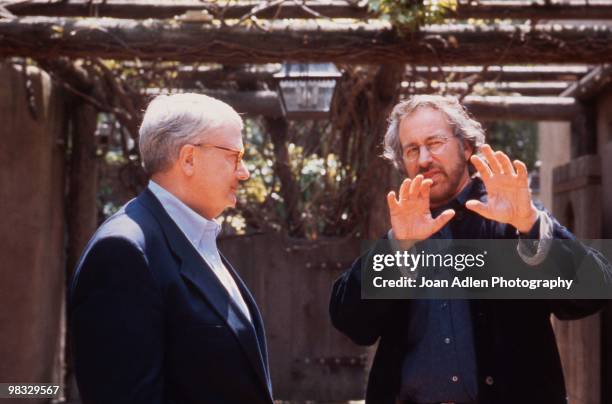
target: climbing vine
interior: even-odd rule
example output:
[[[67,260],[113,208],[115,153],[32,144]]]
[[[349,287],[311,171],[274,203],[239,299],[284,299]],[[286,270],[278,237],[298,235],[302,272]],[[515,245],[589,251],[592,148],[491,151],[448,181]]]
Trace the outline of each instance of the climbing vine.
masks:
[[[450,11],[457,10],[457,0],[370,0],[368,3],[369,10],[378,16],[379,18],[390,22],[400,33],[414,31],[419,27],[426,24],[432,24],[440,22],[447,16]]]

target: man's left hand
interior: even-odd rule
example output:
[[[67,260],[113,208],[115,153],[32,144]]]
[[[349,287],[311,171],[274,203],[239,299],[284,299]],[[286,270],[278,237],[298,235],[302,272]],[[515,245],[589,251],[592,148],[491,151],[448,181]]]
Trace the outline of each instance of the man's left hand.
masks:
[[[512,163],[507,155],[500,151],[495,152],[487,143],[479,148],[485,160],[473,154],[470,159],[480,175],[486,188],[488,197],[486,204],[473,199],[466,202],[466,207],[488,219],[504,223],[509,223],[522,233],[528,233],[537,220],[537,211],[532,202],[528,181],[528,174],[526,166],[523,162],[516,160]]]

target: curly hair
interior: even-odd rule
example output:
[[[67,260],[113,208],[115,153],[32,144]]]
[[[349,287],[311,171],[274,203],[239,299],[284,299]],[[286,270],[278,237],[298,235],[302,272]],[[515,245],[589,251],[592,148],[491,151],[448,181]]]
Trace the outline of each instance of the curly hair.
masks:
[[[413,113],[419,108],[428,107],[440,111],[445,117],[452,129],[455,136],[467,142],[471,145],[475,152],[485,141],[485,135],[481,124],[470,117],[464,106],[459,101],[456,97],[435,95],[417,95],[397,104],[393,109],[388,119],[389,125],[384,137],[384,145],[383,157],[391,161],[395,167],[405,174],[405,170],[402,157],[403,153],[399,135],[399,127],[402,119]],[[470,174],[473,170],[470,164]]]

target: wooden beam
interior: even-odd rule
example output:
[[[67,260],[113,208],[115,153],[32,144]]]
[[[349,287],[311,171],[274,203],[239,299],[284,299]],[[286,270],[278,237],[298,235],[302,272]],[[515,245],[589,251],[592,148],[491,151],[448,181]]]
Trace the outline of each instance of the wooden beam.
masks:
[[[415,74],[410,66],[407,70],[405,80],[426,82],[435,80],[440,82],[449,81],[465,81],[471,79],[477,79],[477,81],[495,81],[513,87],[515,91],[521,92],[518,88],[521,82],[525,82],[525,91],[542,94],[559,93],[567,87],[564,83],[576,81],[590,70],[587,65],[565,66],[555,65],[545,66],[489,66],[486,72],[482,73],[483,66],[444,66],[441,70],[436,67],[417,66]],[[280,70],[280,65],[268,65],[255,69],[249,67],[242,69],[233,69],[183,66],[177,69],[171,68],[177,73],[176,80],[180,87],[187,87],[196,88],[217,86],[226,82],[256,82],[273,83],[273,74]],[[542,91],[537,91],[540,86]]]
[[[259,72],[253,74],[243,71],[224,74],[219,69],[191,74],[183,74],[179,73],[172,83],[172,88],[179,89],[192,89],[198,91],[202,91],[222,89],[229,82],[246,82],[265,83],[269,88],[274,89],[272,74],[266,74]],[[545,96],[558,95],[570,86],[571,82],[558,81],[554,82],[478,82],[472,88],[470,93],[513,93],[530,96]],[[462,94],[469,90],[469,85],[465,82],[448,82],[402,81],[401,86],[401,92],[405,94],[431,94],[435,93]]]
[[[246,69],[202,68],[181,67],[177,71],[177,75],[173,82],[173,88],[189,88],[201,91],[207,88],[214,89],[222,87],[229,82],[237,82],[262,83],[273,89],[274,84],[273,73],[279,70],[276,65],[269,65],[267,69],[250,70]],[[547,81],[511,82],[501,81],[480,81],[474,85],[472,93],[487,92],[494,91],[498,93],[516,93],[529,96],[545,96],[558,95],[570,86],[571,81]],[[402,92],[411,94],[422,93],[439,93],[462,94],[468,90],[468,83],[459,81],[453,81],[445,82],[441,74],[439,79],[434,73],[433,82],[423,81],[412,82],[409,78],[402,82]],[[584,66],[573,67],[555,66],[536,66],[532,68],[523,66],[496,66],[490,72],[492,76],[497,71],[497,78],[502,70],[517,73],[516,77],[521,78],[522,71],[526,73],[528,79],[543,72],[545,76],[553,78],[560,73],[572,73],[564,78],[572,77],[578,72],[587,72],[588,68]],[[466,69],[459,67],[455,68],[447,67],[443,68],[445,77],[453,75],[449,72],[480,72],[482,67],[473,66]],[[463,77],[453,77],[454,80],[459,80]],[[436,73],[440,70],[435,67]]]
[[[388,24],[382,22],[345,24],[323,21],[280,21],[269,23],[265,29],[253,26],[222,27],[218,24],[187,23],[175,21],[77,18],[26,17],[12,20],[0,20],[0,57],[13,56],[25,56],[37,58],[52,58],[63,56],[75,58],[92,56],[121,59],[161,59],[187,62],[248,63],[266,63],[286,60],[310,62],[331,61],[341,63],[371,64],[388,63],[412,63],[438,65],[463,64],[534,63],[598,63],[612,62],[612,26],[538,26],[531,28],[523,26],[499,25],[484,26],[462,25],[430,26],[410,36],[404,37],[397,35]]]
[[[361,19],[369,15],[367,7],[336,0],[326,1],[283,2],[285,3],[272,2],[272,6],[262,7],[262,2],[245,1],[227,2],[192,0],[106,0],[102,1],[76,0],[53,2],[46,0],[31,0],[5,6],[9,11],[18,16],[51,16],[78,17],[91,16],[134,19],[167,19],[182,15],[188,12],[205,11],[215,18],[236,19],[252,14],[258,18],[278,19],[289,18],[346,18]]]
[[[493,121],[506,120],[552,121],[571,121],[580,111],[579,107],[574,99],[569,97],[506,97],[490,96],[486,97],[474,96],[467,96],[463,101],[464,105],[477,119]]]
[[[203,91],[202,93],[218,99],[225,102],[230,105],[239,113],[254,116],[262,116],[270,118],[277,118],[283,116],[277,92],[273,91],[240,91],[242,92],[219,90],[212,91]]]
[[[608,1],[575,1],[569,4],[556,1],[538,3],[534,1],[496,0],[490,1],[485,0],[476,2],[459,2],[457,10],[449,15],[459,19],[466,19],[470,18],[481,19],[514,19],[561,20],[591,20],[612,19],[612,2]]]
[[[531,97],[509,96],[468,96],[464,98],[463,103],[470,112],[479,120],[520,120],[543,121],[549,120],[558,121],[569,121],[580,111],[573,98],[567,97]],[[229,104],[240,113],[257,116],[280,117],[282,113],[277,93],[273,91],[265,91],[241,92],[216,90],[214,91],[204,91],[203,93],[221,100]],[[160,90],[150,90],[149,95],[158,94],[164,92]]]
[[[162,19],[173,18],[188,12],[205,11],[215,18],[237,19],[250,14],[262,19],[305,18],[321,17],[326,18],[342,18],[361,19],[375,17],[362,2],[354,2],[337,0],[272,3],[272,6],[262,6],[260,2],[249,1],[223,2],[192,0],[74,0],[68,1],[30,0],[4,6],[16,16],[47,16],[82,17],[91,16],[134,19],[158,18]],[[569,4],[554,2],[544,4],[531,1],[495,0],[494,1],[462,2],[458,4],[457,10],[448,14],[448,18],[467,19],[471,18],[484,19],[502,18],[515,19],[577,20],[584,19],[612,19],[612,3],[605,1],[574,2]]]
[[[488,66],[485,71],[483,66],[444,66],[440,67],[428,66],[415,66],[414,72],[410,66],[408,69],[408,75],[443,81],[445,77],[452,77],[455,79],[477,76],[482,80],[513,81],[575,81],[590,71],[590,67],[586,65],[537,65],[535,66],[531,65],[525,66],[515,65],[505,66]]]
[[[425,93],[439,93],[462,94],[469,90],[472,93],[494,92],[501,93],[515,93],[533,96],[544,95],[548,96],[553,95],[558,95],[569,87],[570,83],[566,82],[530,82],[526,83],[522,82],[479,82],[470,89],[468,83],[464,82],[402,82],[402,88],[403,92],[412,94]]]
[[[530,64],[528,65],[507,65],[501,66],[489,65],[483,73],[484,66],[408,66],[406,70],[406,79],[413,77],[421,77],[441,81],[450,76],[458,79],[477,75],[481,80],[496,81],[575,81],[589,72],[592,66],[582,64],[574,65],[553,65],[549,64],[537,65]],[[179,77],[198,79],[206,82],[213,81],[236,81],[245,80],[266,81],[272,79],[272,75],[280,70],[280,64],[254,65],[235,66],[233,69],[195,65],[182,64],[178,68],[173,64],[166,68],[175,70]],[[148,69],[152,64],[151,62],[141,61],[137,64],[131,61],[124,61],[125,66]],[[163,63],[154,63],[157,69],[163,68]]]
[[[268,70],[229,70],[221,68],[205,69],[187,69],[181,68],[177,71],[176,78],[176,87],[189,88],[215,87],[230,82],[235,82],[240,83],[244,82],[257,83],[265,83],[272,86],[274,82],[273,73],[280,71],[280,68]]]
[[[608,64],[604,64],[595,68],[581,79],[572,85],[561,94],[563,96],[574,97],[582,101],[587,101],[598,95],[599,91],[608,86],[612,81],[612,65]]]

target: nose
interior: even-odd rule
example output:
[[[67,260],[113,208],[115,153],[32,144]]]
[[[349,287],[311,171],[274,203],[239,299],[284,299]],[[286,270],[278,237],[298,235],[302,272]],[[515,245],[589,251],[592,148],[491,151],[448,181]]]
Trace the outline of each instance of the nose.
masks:
[[[430,165],[432,161],[431,155],[428,149],[424,145],[420,146],[418,161],[420,167],[426,167]]]
[[[248,179],[250,176],[248,169],[245,164],[244,161],[241,161],[238,168],[237,173],[237,177],[240,181],[244,181]]]

